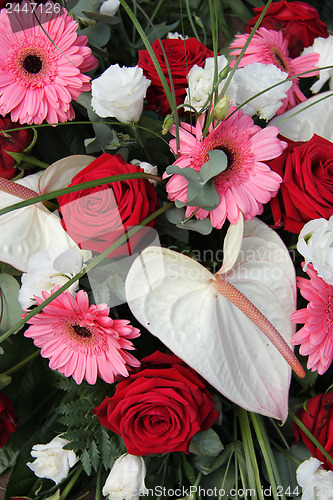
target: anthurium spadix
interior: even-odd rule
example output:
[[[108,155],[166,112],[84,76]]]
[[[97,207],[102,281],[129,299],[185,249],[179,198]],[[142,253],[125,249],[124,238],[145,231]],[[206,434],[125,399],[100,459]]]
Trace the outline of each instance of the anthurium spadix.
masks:
[[[289,359],[300,376],[304,376],[304,372],[288,345],[295,328],[288,318],[296,308],[296,284],[294,267],[287,249],[277,234],[261,221],[254,219],[244,223],[244,236],[239,245],[240,225],[232,226],[225,241],[225,265],[221,272],[215,275],[196,261],[184,255],[165,248],[147,247],[134,262],[126,279],[126,292],[128,303],[134,315],[151,333],[159,338],[166,346],[200,374],[223,395],[245,409],[285,421],[288,410],[288,395],[292,369],[285,358]],[[260,329],[271,329],[268,339]],[[228,286],[231,290],[227,299],[223,294]],[[239,297],[232,297],[235,288]],[[272,342],[280,348],[281,354]],[[231,303],[235,299],[238,305]]]
[[[26,271],[29,258],[32,254],[42,250],[49,249],[55,250],[63,248],[79,248],[62,227],[58,216],[50,211],[41,203],[37,203],[13,211],[0,216],[0,261],[7,263],[22,271]],[[75,155],[65,158],[54,163],[43,172],[30,175],[14,182],[6,179],[0,179],[0,208],[6,207],[26,199],[61,188],[66,187],[77,173],[88,165],[94,158],[90,156],[80,155]]]

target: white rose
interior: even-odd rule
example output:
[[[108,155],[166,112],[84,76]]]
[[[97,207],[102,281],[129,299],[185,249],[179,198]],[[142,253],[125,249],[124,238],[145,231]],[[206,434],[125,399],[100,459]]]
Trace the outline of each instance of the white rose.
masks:
[[[237,93],[236,104],[239,105],[246,101],[255,95],[271,86],[288,78],[288,74],[272,64],[253,63],[248,65],[243,68],[236,70],[234,77],[237,83]],[[272,89],[265,92],[259,96],[253,99],[248,103],[242,107],[242,111],[246,114],[252,116],[257,115],[262,119],[267,120],[271,119],[282,105],[282,101],[286,96],[288,89],[292,86],[292,82],[288,81]]]
[[[180,39],[185,40],[189,38],[189,36],[185,35],[184,37],[183,35],[178,33],[179,32],[170,32],[167,34],[167,38],[170,39]]]
[[[100,8],[100,13],[105,15],[114,16],[120,5],[120,1],[118,0],[107,0],[103,2]]]
[[[114,117],[120,121],[126,123],[138,121],[142,113],[143,107],[143,103],[147,89],[151,82],[143,74],[143,70],[137,66],[133,67],[121,67],[117,64],[110,66],[101,76],[92,81],[92,97],[91,104],[95,112],[101,117]]]
[[[319,37],[315,39],[312,46],[304,49],[302,55],[313,53],[318,53],[320,57],[319,58],[316,64],[316,67],[322,67],[329,66],[333,65],[333,36],[331,35],[327,38]],[[332,91],[333,87],[333,68],[328,69],[322,70],[319,71],[319,78],[310,88],[313,93],[317,93],[329,79],[329,87]]]
[[[328,220],[321,218],[312,220],[305,224],[301,231],[298,239],[297,248],[298,252],[305,258],[305,271],[308,264],[312,263],[319,276],[328,284],[333,285],[333,216]]]
[[[21,281],[21,286],[18,296],[18,300],[24,310],[37,303],[34,296],[42,298],[41,291],[51,292],[55,285],[62,286],[76,274],[82,270],[84,257],[90,258],[91,252],[80,252],[72,248],[68,248],[55,251],[45,250],[37,252],[31,255],[27,264],[27,272],[22,274]],[[74,294],[78,287],[78,282],[76,282],[67,289],[70,293]]]
[[[69,471],[79,459],[72,450],[64,450],[63,446],[70,442],[58,436],[47,444],[37,444],[32,447],[31,456],[37,459],[33,462],[27,463],[27,465],[34,473],[38,477],[50,479],[57,484],[67,477]]]
[[[193,106],[198,112],[203,106],[207,105],[207,101],[213,89],[213,85],[215,65],[213,57],[206,59],[204,68],[194,65],[187,75],[188,87],[186,91],[187,94],[184,103],[185,104]],[[224,56],[217,56],[218,72],[219,73],[227,66],[228,62]],[[236,95],[235,82],[231,82],[228,87],[227,92],[231,101],[234,101]],[[218,87],[218,92],[220,93],[223,87],[225,80],[222,80]]]
[[[116,500],[138,500],[140,495],[147,493],[144,481],[146,473],[146,469],[144,461],[142,457],[132,455],[128,454],[124,454],[116,460],[104,485],[102,492],[104,496],[109,496],[109,499]]]
[[[302,488],[302,500],[333,500],[333,471],[326,471],[321,466],[322,462],[313,457],[303,462],[298,468],[296,472],[297,482]]]

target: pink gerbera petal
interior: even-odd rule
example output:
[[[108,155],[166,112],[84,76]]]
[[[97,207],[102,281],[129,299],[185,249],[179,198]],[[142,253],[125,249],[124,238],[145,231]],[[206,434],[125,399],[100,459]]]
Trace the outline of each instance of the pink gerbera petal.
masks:
[[[89,384],[95,384],[98,375],[109,383],[113,383],[117,375],[128,376],[128,371],[126,365],[138,367],[140,363],[132,356],[122,349],[135,349],[129,339],[140,336],[139,329],[132,327],[127,320],[112,320],[109,316],[110,309],[105,304],[93,305],[89,306],[88,294],[80,289],[75,298],[68,291],[64,292],[49,304],[45,306],[41,313],[37,314],[27,322],[31,325],[24,334],[26,337],[33,338],[36,346],[41,348],[41,355],[50,359],[50,369],[56,369],[68,377],[72,376],[79,385],[84,378]],[[43,291],[42,295],[45,300],[51,295]],[[42,303],[42,299],[36,297],[38,304]]]
[[[256,32],[250,42],[238,66],[240,68],[252,63],[273,64],[291,77],[304,72],[309,72],[299,77],[308,77],[318,75],[316,64],[319,58],[319,54],[313,53],[300,56],[293,59],[289,56],[288,43],[284,37],[282,31],[268,30],[262,26]],[[292,79],[292,85],[287,92],[286,98],[282,101],[282,105],[277,112],[278,116],[306,99],[299,87],[299,78]],[[243,34],[241,35],[236,35],[235,40],[231,43],[230,48],[233,49],[230,54],[235,56],[239,56],[250,34]],[[231,68],[235,63],[236,59],[230,62]]]
[[[299,277],[298,284],[302,296],[306,298],[309,302],[306,308],[299,310],[292,314],[290,320],[296,323],[304,323],[304,326],[292,337],[291,342],[294,345],[300,345],[300,353],[303,355],[309,355],[308,360],[307,367],[313,371],[317,370],[319,374],[324,374],[331,364],[333,359],[333,286],[328,284],[318,276],[312,265],[310,263],[307,267],[307,272],[310,277],[310,281]]]
[[[193,213],[197,219],[202,219],[209,215],[212,226],[220,229],[227,218],[232,224],[236,224],[240,211],[247,220],[263,212],[263,203],[267,203],[277,193],[282,179],[266,165],[262,161],[279,156],[287,145],[276,137],[279,132],[278,127],[267,127],[263,130],[255,125],[251,117],[244,115],[241,110],[237,110],[234,114],[218,124],[215,129],[211,128],[206,137],[202,139],[202,128],[203,122],[198,120],[196,128],[189,129],[185,124],[181,124],[180,131],[180,155],[174,163],[181,168],[189,167],[199,172],[203,164],[209,160],[209,152],[216,149],[224,151],[228,159],[228,167],[214,178],[215,188],[220,198],[220,202],[216,209],[208,211],[195,207],[187,207],[186,218]],[[188,181],[180,175],[172,175],[166,186],[169,199],[187,203],[187,191]],[[170,141],[170,148],[175,150],[175,139]],[[175,135],[175,129],[171,127],[170,132]],[[236,109],[231,107],[230,112]]]
[[[0,12],[0,40],[7,40],[1,47],[0,68],[0,113],[4,115],[11,113],[11,120],[31,124],[41,124],[45,118],[48,123],[55,123],[70,120],[74,117],[74,112],[70,103],[82,92],[90,90],[90,78],[80,72],[96,67],[97,61],[92,55],[90,48],[85,46],[87,42],[87,37],[78,37],[76,33],[77,24],[65,10],[56,18],[40,25],[37,19],[24,9],[29,9],[30,3],[24,0],[21,4],[20,11],[8,14],[4,8]],[[18,32],[12,29],[16,26],[22,27]]]

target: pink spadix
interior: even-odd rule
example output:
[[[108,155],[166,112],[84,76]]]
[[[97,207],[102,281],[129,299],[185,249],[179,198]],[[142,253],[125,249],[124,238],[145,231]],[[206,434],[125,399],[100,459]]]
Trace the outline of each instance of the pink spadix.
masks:
[[[305,374],[304,370],[299,361],[293,352],[277,330],[252,302],[245,297],[240,291],[218,274],[215,274],[217,281],[214,282],[214,287],[226,298],[231,302],[251,320],[266,336],[273,344],[299,377],[304,378]]]
[[[0,190],[1,190],[7,193],[20,198],[24,200],[36,197],[39,194],[35,192],[35,191],[20,184],[7,179],[3,178],[0,177]]]

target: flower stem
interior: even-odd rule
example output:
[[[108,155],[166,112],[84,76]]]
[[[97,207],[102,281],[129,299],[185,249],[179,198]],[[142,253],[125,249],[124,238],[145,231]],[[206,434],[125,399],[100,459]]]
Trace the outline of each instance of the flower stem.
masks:
[[[9,369],[2,373],[9,376],[23,367],[39,355],[40,351],[41,350],[37,350],[29,356],[18,363]]]
[[[74,475],[72,477],[64,489],[61,495],[59,500],[65,500],[71,491],[82,472],[83,469],[81,464],[80,464]]]

